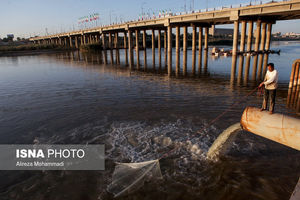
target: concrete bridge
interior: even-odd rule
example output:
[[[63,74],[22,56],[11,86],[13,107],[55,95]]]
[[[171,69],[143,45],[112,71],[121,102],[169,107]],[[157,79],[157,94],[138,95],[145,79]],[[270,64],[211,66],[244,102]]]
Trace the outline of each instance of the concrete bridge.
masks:
[[[233,8],[223,8],[219,10],[215,10],[203,12],[197,12],[180,15],[171,15],[154,19],[134,21],[124,23],[98,27],[77,31],[63,33],[32,38],[30,40],[35,43],[44,44],[59,44],[79,48],[81,45],[91,43],[102,43],[103,49],[104,64],[108,64],[107,50],[110,50],[110,63],[120,64],[119,48],[120,34],[123,36],[123,47],[125,50],[125,62],[132,70],[135,65],[137,69],[140,69],[140,58],[139,53],[142,46],[144,50],[144,68],[147,68],[146,41],[146,31],[151,29],[152,35],[152,64],[155,65],[155,49],[158,48],[159,66],[161,66],[162,50],[162,45],[164,50],[164,61],[169,77],[172,73],[172,47],[173,43],[172,30],[176,28],[175,45],[176,53],[175,72],[177,76],[180,72],[180,32],[183,27],[183,64],[182,69],[184,76],[187,72],[187,33],[188,27],[192,27],[192,73],[196,73],[196,53],[197,49],[196,45],[198,44],[198,70],[201,70],[202,60],[202,49],[205,49],[207,56],[208,42],[208,31],[210,26],[225,24],[234,24],[234,28],[232,54],[232,75],[235,74],[236,61],[236,57],[239,52],[262,51],[270,49],[272,25],[278,20],[300,19],[300,0],[289,0],[291,1],[273,2],[273,1],[265,4]],[[155,44],[155,35],[156,31],[158,35],[158,44],[156,48]],[[134,56],[133,52],[134,46],[136,51],[136,64],[134,64]],[[140,47],[140,35],[142,31],[142,44]],[[254,23],[256,23],[256,33],[253,32]],[[114,59],[113,48],[116,51]],[[133,40],[133,33],[135,37],[135,44]],[[239,29],[241,23],[241,34]],[[263,63],[266,65],[267,61]]]

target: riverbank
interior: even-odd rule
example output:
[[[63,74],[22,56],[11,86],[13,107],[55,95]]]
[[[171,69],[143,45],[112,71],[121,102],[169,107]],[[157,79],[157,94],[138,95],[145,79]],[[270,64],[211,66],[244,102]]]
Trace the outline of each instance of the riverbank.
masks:
[[[75,49],[67,47],[60,45],[53,45],[55,44],[47,45],[31,44],[27,44],[25,45],[14,45],[0,46],[0,56],[13,56],[32,55],[41,54],[45,53],[58,52],[73,50]]]

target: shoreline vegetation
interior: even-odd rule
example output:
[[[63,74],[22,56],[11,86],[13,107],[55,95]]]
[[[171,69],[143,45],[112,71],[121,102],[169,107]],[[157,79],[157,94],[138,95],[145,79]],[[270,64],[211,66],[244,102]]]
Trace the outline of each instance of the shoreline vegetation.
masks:
[[[6,45],[0,46],[0,56],[8,56],[27,55],[38,54],[43,53],[63,51],[74,50],[74,48],[66,47],[62,45],[48,44],[24,44],[20,45]]]
[[[67,47],[63,45],[51,44],[11,44],[9,45],[0,45],[0,56],[9,56],[30,55],[41,54],[46,53],[59,52],[77,50],[76,48]],[[89,44],[81,45],[79,49],[82,52],[95,52],[99,51],[103,49],[101,43],[91,43],[93,44]],[[208,44],[211,45],[215,45],[232,46],[233,41],[229,38],[209,38]],[[289,39],[284,39],[272,38],[272,41],[300,41],[298,38],[298,40],[294,39],[293,40]],[[123,49],[123,41],[120,41],[120,48],[118,49]],[[189,39],[188,41],[188,48],[189,50],[191,46],[191,42]],[[147,47],[151,48],[151,43],[147,43]]]

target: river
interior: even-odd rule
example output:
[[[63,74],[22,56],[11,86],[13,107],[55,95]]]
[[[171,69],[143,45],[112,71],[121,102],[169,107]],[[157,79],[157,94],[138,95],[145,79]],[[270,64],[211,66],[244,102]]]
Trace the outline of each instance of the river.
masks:
[[[205,155],[210,146],[222,131],[239,120],[243,111],[246,106],[260,106],[263,98],[255,93],[240,103],[213,125],[208,127],[206,125],[235,102],[243,98],[259,84],[258,78],[252,78],[252,69],[249,70],[249,79],[243,77],[240,83],[237,76],[232,82],[231,71],[231,57],[213,57],[208,53],[207,71],[196,72],[196,76],[191,76],[191,51],[188,51],[188,76],[167,76],[163,62],[161,69],[153,72],[151,62],[151,50],[147,51],[148,59],[148,70],[130,70],[124,63],[124,51],[120,49],[121,65],[101,64],[99,53],[84,54],[77,52],[54,53],[26,56],[0,57],[0,144],[32,144],[35,140],[42,144],[105,144],[106,152],[106,170],[102,171],[0,171],[0,199],[8,200],[29,199],[33,200],[44,199],[114,199],[105,189],[110,182],[115,162],[136,162],[157,159],[162,153],[171,149],[174,144],[179,145],[180,149],[170,156],[160,161],[163,179],[158,181],[149,181],[139,190],[119,199],[266,199],[283,200],[289,198],[300,175],[300,153],[289,148],[241,130],[228,150],[217,163],[206,160]],[[277,95],[275,111],[299,117],[294,110],[286,107],[288,84],[292,63],[300,54],[299,42],[273,42],[270,48],[281,51],[280,55],[274,54],[270,55],[268,61],[273,62],[279,73],[279,87]],[[159,69],[157,54],[156,56],[156,69]],[[238,73],[239,58],[237,64],[236,77]],[[173,71],[175,57],[174,53],[173,58]],[[252,68],[253,57],[250,64]],[[203,129],[201,133],[196,132]]]

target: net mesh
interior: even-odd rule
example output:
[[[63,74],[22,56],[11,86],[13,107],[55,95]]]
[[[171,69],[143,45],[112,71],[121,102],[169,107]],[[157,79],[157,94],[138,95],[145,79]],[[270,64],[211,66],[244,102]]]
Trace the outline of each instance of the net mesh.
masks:
[[[159,160],[153,160],[149,161],[136,163],[116,163],[116,166],[114,172],[112,176],[112,183],[108,186],[107,190],[111,193],[116,197],[123,195],[128,194],[138,189],[143,186],[145,181],[147,181],[151,179],[161,179],[162,177],[161,171],[160,169]]]

